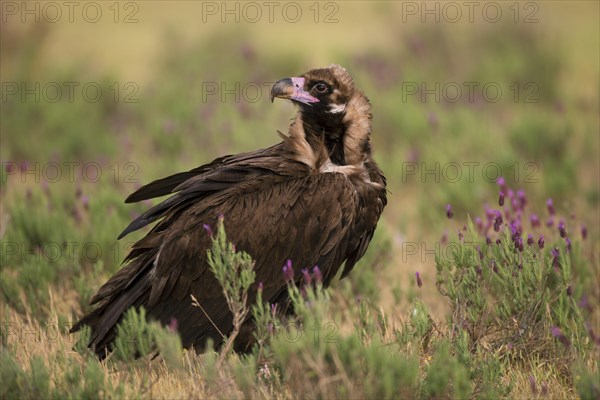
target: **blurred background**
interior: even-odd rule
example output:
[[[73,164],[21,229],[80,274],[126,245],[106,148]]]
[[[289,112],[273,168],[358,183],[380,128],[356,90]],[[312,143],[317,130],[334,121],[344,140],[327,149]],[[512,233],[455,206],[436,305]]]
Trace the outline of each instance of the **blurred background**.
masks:
[[[0,280],[2,309],[40,317],[52,308],[66,319],[89,310],[89,298],[118,267],[129,246],[142,232],[117,242],[116,237],[130,220],[152,203],[123,205],[124,198],[142,184],[208,162],[219,156],[269,146],[279,141],[275,130],[286,130],[294,113],[293,105],[282,102],[269,103],[268,93],[272,82],[335,62],[344,65],[373,103],[373,140],[375,157],[389,180],[389,202],[369,253],[348,279],[335,285],[391,307],[415,295],[414,272],[420,272],[424,282],[422,297],[441,316],[445,305],[435,287],[434,251],[456,235],[468,219],[484,215],[484,204],[496,205],[498,192],[495,180],[503,175],[511,188],[527,190],[528,202],[545,221],[545,199],[551,198],[573,232],[585,223],[589,231],[587,253],[598,268],[599,134],[599,3],[586,1],[519,2],[394,2],[380,1],[282,2],[193,2],[189,1],[73,2],[2,2],[0,65],[2,85],[0,120],[1,226],[2,254]],[[454,219],[446,219],[445,204],[453,205]]]

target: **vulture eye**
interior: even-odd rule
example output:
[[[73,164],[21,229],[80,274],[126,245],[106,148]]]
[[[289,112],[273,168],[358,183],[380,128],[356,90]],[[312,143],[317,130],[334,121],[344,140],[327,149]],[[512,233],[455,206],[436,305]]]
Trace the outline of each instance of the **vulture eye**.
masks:
[[[328,91],[328,87],[326,84],[322,83],[316,83],[313,88],[317,93],[322,94],[326,93]]]

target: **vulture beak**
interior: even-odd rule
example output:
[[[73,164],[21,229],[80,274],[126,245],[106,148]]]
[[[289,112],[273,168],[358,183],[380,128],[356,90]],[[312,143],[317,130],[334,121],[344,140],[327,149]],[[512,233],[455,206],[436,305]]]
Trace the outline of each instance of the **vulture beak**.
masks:
[[[309,105],[320,101],[318,99],[312,96],[302,88],[304,88],[305,79],[300,77],[294,77],[292,78],[288,78],[282,79],[275,83],[271,90],[271,101],[272,103],[275,97],[284,99],[288,99]]]

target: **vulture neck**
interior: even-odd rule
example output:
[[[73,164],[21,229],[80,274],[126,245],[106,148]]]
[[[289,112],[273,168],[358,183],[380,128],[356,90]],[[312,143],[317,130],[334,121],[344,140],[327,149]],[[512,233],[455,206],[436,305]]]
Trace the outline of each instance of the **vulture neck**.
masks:
[[[371,160],[371,148],[370,144],[371,122],[370,104],[363,95],[355,95],[348,103],[344,112],[339,114],[329,114],[324,117],[312,114],[306,114],[300,110],[290,128],[289,137],[297,160],[305,163],[314,169],[323,169],[324,165],[363,167],[364,163]]]

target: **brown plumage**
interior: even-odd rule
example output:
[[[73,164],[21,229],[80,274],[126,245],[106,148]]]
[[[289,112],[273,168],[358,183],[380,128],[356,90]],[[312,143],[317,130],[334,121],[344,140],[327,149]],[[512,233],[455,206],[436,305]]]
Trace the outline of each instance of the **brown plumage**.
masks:
[[[322,272],[324,286],[328,285],[344,263],[341,278],[346,276],[366,251],[386,202],[386,179],[370,155],[371,114],[369,100],[354,87],[353,80],[343,67],[332,65],[326,68],[311,70],[301,77],[283,79],[273,85],[271,96],[288,99],[298,105],[298,112],[282,142],[269,148],[241,154],[221,157],[206,165],[153,182],[141,188],[127,198],[126,202],[134,202],[171,194],[169,198],[148,210],[129,225],[120,237],[159,220],[146,236],[137,242],[125,260],[126,265],[104,284],[91,301],[98,307],[78,322],[73,332],[88,324],[92,329],[90,345],[101,358],[107,354],[115,335],[115,326],[128,308],[144,306],[149,317],[168,324],[174,317],[184,346],[202,351],[208,338],[221,342],[219,331],[228,334],[232,329],[232,316],[228,309],[220,287],[208,266],[206,252],[212,242],[203,225],[216,226],[218,216],[223,215],[228,238],[237,248],[250,254],[255,261],[256,282],[263,282],[263,299],[287,307],[287,291],[281,269],[288,259],[293,262],[297,283],[303,279],[300,270],[318,265]],[[247,350],[252,342],[252,320],[248,319],[235,344],[237,350]],[[190,301],[192,293],[211,318],[212,322]],[[254,300],[256,292],[250,292],[250,301]]]

